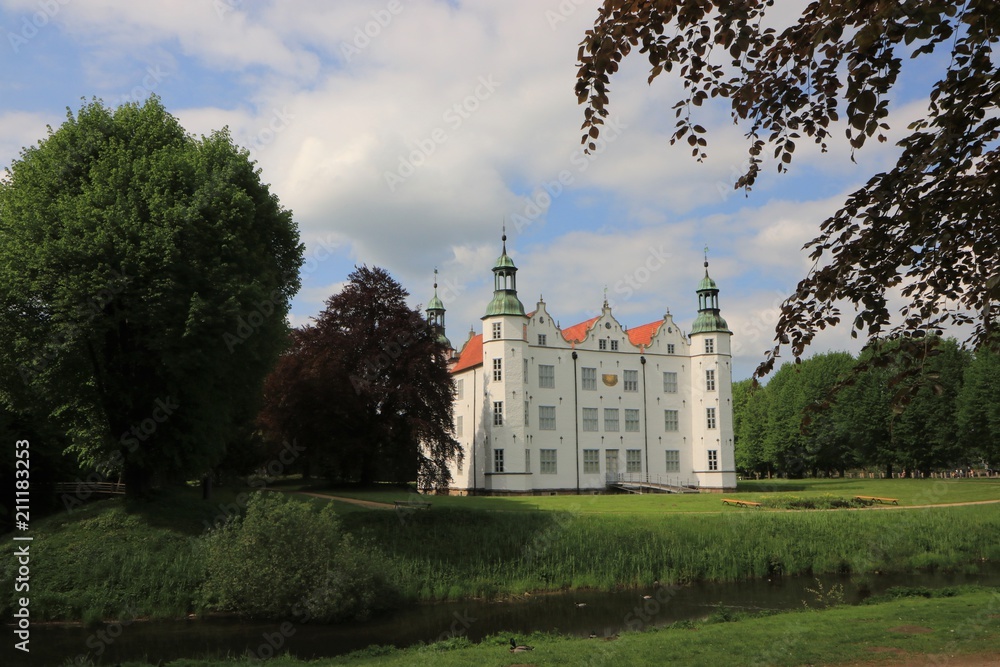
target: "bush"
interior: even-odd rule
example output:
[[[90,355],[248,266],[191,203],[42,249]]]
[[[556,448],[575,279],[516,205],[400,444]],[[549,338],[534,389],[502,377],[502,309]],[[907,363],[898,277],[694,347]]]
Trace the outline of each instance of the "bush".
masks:
[[[317,512],[312,505],[274,493],[267,494],[255,493],[250,497],[244,517],[232,517],[223,527],[213,530],[205,539],[207,576],[203,591],[207,604],[217,609],[260,618],[290,618],[299,622],[336,620],[353,617],[366,617],[375,611],[391,606],[395,599],[385,576],[385,559],[368,547],[358,544],[342,530],[331,504]]]

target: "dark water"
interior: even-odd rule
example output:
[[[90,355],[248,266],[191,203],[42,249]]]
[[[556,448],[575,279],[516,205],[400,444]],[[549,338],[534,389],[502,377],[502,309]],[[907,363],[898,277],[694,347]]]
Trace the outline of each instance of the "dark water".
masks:
[[[706,583],[687,586],[613,592],[580,592],[538,595],[507,602],[470,601],[420,605],[361,623],[328,626],[213,620],[113,623],[91,628],[35,625],[31,629],[31,661],[11,649],[12,642],[5,641],[0,654],[13,656],[14,661],[3,659],[3,665],[41,665],[52,666],[94,663],[112,665],[117,662],[145,658],[153,662],[180,658],[242,656],[250,652],[261,659],[288,652],[302,659],[338,655],[375,644],[405,646],[466,635],[472,642],[500,632],[522,637],[534,631],[548,631],[587,636],[593,633],[601,636],[708,616],[724,604],[727,608],[752,611],[801,608],[804,601],[815,601],[816,577],[789,578],[735,583]],[[964,584],[1000,585],[1000,568],[994,567],[975,575],[949,574],[889,575],[857,577],[820,577],[823,588],[842,584],[845,602],[855,604],[868,596],[901,585],[933,588]]]

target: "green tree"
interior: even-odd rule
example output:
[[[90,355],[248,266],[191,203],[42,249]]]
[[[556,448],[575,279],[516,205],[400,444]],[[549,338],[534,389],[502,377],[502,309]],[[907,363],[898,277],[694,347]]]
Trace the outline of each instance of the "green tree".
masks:
[[[773,474],[775,462],[766,456],[764,450],[764,441],[767,424],[768,406],[768,394],[764,386],[755,386],[752,378],[733,383],[734,442],[736,466],[740,471],[751,474],[756,473],[769,477]]]
[[[966,367],[962,388],[959,393],[957,416],[960,443],[970,459],[975,455],[984,464],[994,469],[1000,465],[1000,354],[981,348]]]
[[[960,447],[958,437],[957,400],[969,354],[961,349],[954,339],[948,339],[929,349],[930,355],[922,365],[920,374],[916,379],[916,391],[909,395],[904,410],[894,418],[892,426],[892,440],[904,473],[909,476],[917,472],[928,474],[933,471],[953,467],[969,462]]]
[[[304,463],[314,464],[330,478],[366,484],[376,480],[407,482],[417,479],[426,487],[443,486],[449,479],[447,462],[462,454],[453,434],[452,407],[454,388],[445,357],[445,346],[421,315],[406,304],[407,291],[382,268],[356,267],[343,291],[331,297],[315,323],[295,330],[292,347],[281,359],[265,385],[265,404],[258,421],[272,439],[296,440],[308,449]]]
[[[902,352],[915,359],[922,356],[923,336],[949,324],[975,323],[969,338],[975,348],[987,342],[1000,310],[1000,247],[995,230],[1000,207],[1000,142],[1000,74],[993,49],[1000,38],[1000,3],[985,0],[840,2],[813,0],[797,5],[797,20],[766,15],[774,6],[773,0],[628,0],[604,0],[595,24],[582,41],[576,93],[584,106],[583,141],[592,150],[608,112],[610,78],[636,46],[650,63],[649,82],[666,72],[679,76],[684,90],[672,107],[678,120],[671,142],[687,141],[697,159],[705,158],[706,130],[698,122],[699,107],[714,98],[729,103],[733,120],[744,127],[748,140],[749,168],[735,182],[737,188],[751,188],[768,153],[773,153],[779,172],[787,168],[799,143],[810,140],[825,149],[838,133],[841,113],[852,152],[871,139],[886,141],[892,93],[904,68],[944,72],[929,88],[927,115],[910,125],[894,168],[875,175],[820,226],[820,235],[806,246],[816,265],[784,304],[776,330],[776,345],[756,371],[759,377],[771,371],[783,344],[799,357],[819,330],[840,322],[843,301],[857,309],[851,335],[862,332],[871,342],[883,337],[901,337]],[[900,285],[906,302],[896,325],[889,310],[887,291]]]
[[[84,106],[12,164],[8,180],[0,184],[0,305],[0,335],[6,343],[0,351],[0,385],[14,407],[27,407],[52,419],[70,437],[70,449],[86,464],[122,469],[130,496],[143,495],[156,475],[164,479],[203,473],[222,458],[233,430],[253,415],[261,382],[286,341],[288,304],[298,287],[302,251],[295,223],[260,178],[247,152],[234,146],[226,129],[198,139],[187,134],[155,97],[142,104],[128,104],[113,110],[96,101]]]
[[[835,405],[832,410],[829,404],[832,391],[854,366],[853,356],[843,352],[834,352],[815,356],[795,364],[789,363],[783,364],[764,388],[767,397],[763,417],[758,421],[764,425],[760,431],[762,458],[777,471],[792,477],[796,477],[823,472],[843,471],[854,464],[855,458],[851,449],[849,429],[835,419]]]

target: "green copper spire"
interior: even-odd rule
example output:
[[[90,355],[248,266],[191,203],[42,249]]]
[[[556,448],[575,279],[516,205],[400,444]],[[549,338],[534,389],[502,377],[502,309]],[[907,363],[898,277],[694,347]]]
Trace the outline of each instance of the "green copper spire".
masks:
[[[516,294],[516,275],[517,269],[512,259],[507,255],[505,225],[502,237],[502,253],[493,268],[495,279],[495,289],[493,298],[488,306],[484,317],[507,315],[525,316],[524,308]]]
[[[697,290],[699,301],[699,311],[690,333],[692,334],[714,332],[731,333],[725,320],[720,314],[718,299],[719,290],[714,280],[709,276],[707,255],[708,249],[706,245],[705,252],[705,276],[700,282]]]
[[[437,293],[437,268],[434,269],[434,293],[425,310],[427,318],[427,322],[436,333],[438,342],[442,343],[449,349],[454,349],[450,341],[445,334],[445,308]]]

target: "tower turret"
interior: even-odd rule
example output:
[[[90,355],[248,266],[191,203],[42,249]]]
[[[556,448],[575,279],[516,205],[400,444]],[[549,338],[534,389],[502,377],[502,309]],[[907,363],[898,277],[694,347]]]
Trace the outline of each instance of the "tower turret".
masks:
[[[438,272],[435,267],[434,274],[434,293],[425,310],[427,322],[435,333],[438,341],[444,344],[450,350],[454,349],[445,333],[445,308],[437,293],[437,276]]]
[[[505,231],[502,237],[502,254],[497,260],[493,269],[495,280],[495,288],[494,295],[486,310],[484,318],[493,316],[512,315],[525,317],[525,310],[517,295],[516,286],[516,277],[517,269],[513,261],[508,255],[506,249],[506,236]]]

